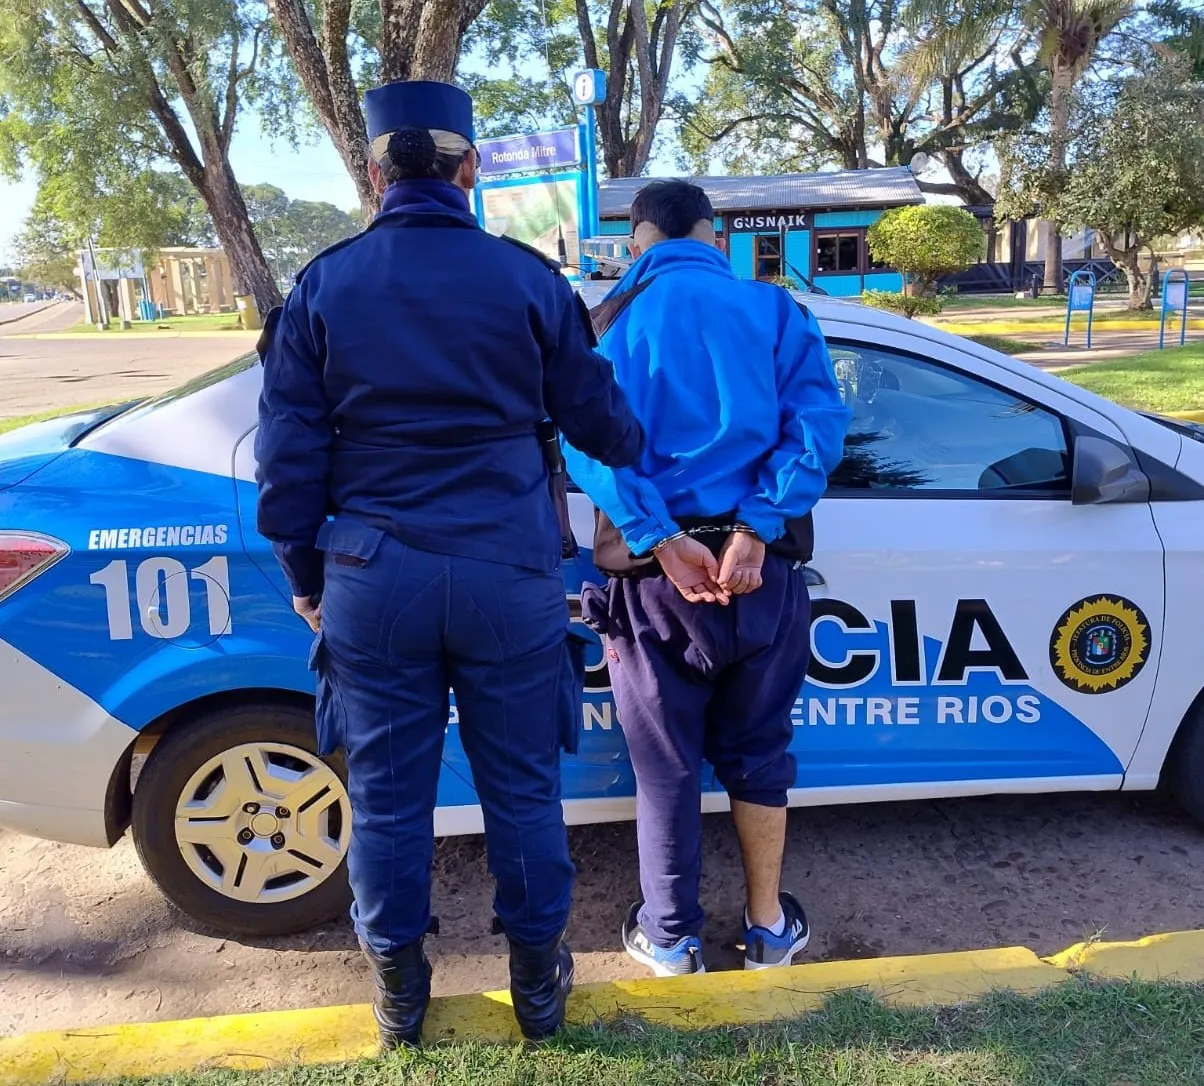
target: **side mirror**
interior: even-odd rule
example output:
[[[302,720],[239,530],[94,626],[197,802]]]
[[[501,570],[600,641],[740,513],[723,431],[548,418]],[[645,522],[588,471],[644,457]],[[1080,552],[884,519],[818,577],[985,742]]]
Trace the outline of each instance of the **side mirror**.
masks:
[[[1076,505],[1115,503],[1146,502],[1150,496],[1150,482],[1129,449],[1097,436],[1083,435],[1074,441],[1072,475],[1072,503]]]

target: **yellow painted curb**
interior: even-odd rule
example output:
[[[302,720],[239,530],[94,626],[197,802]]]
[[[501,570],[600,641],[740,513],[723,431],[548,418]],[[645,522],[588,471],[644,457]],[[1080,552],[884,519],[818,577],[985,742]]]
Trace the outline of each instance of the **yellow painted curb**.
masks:
[[[1190,982],[1204,980],[1204,931],[1190,931],[1150,936],[1130,942],[1078,944],[1046,960],[1053,966],[1071,971],[1082,971],[1098,977],[1120,979],[1135,977],[1145,980],[1175,980]]]
[[[1186,411],[1184,412],[1167,412],[1167,416],[1188,421],[1204,423],[1204,411]]]
[[[640,980],[578,986],[570,999],[569,1020],[580,1025],[632,1014],[659,1025],[690,1029],[749,1024],[796,1016],[818,1007],[835,991],[857,988],[872,990],[888,1001],[911,1005],[960,1002],[1002,988],[1030,994],[1067,980],[1070,973],[1044,962],[1024,947],[969,952],[801,965],[787,970],[717,973],[663,980]],[[258,1069],[284,1064],[337,1062],[365,1057],[376,1052],[376,1028],[368,1006],[277,1012],[117,1027],[101,1027],[0,1039],[0,1086],[146,1076],[210,1067]],[[427,1042],[460,1039],[507,1043],[519,1040],[507,992],[440,998],[432,1002],[424,1036]]]
[[[1065,330],[1065,320],[1027,324],[1012,322],[965,322],[936,320],[931,325],[943,331],[966,336],[984,334],[1023,336],[1054,335],[1062,336]],[[1117,320],[1097,321],[1092,324],[1093,336],[1102,336],[1112,332],[1147,331],[1156,339],[1159,329],[1159,323],[1154,321]],[[1204,330],[1204,320],[1195,318],[1187,320],[1187,330]],[[1085,331],[1086,320],[1077,318],[1070,323],[1072,333]],[[1168,326],[1178,332],[1178,322],[1172,326],[1168,321]]]
[[[1025,947],[812,964],[762,972],[727,972],[661,980],[625,981],[579,986],[570,998],[569,1021],[579,1025],[634,1015],[654,1024],[688,1030],[759,1023],[798,1016],[819,1006],[834,992],[862,988],[898,1005],[952,1005],[1002,989],[1029,994],[1066,982],[1077,972],[1120,978],[1204,980],[1204,931],[1159,935],[1129,943],[1079,944],[1043,961]],[[351,1006],[265,1013],[26,1035],[0,1039],[0,1086],[13,1086],[161,1075],[211,1068],[256,1070],[284,1065],[343,1062],[371,1056],[377,1052],[376,1029],[369,1006]],[[507,992],[439,998],[432,1002],[424,1036],[428,1043],[459,1040],[506,1043],[519,1040]]]
[[[25,333],[4,337],[13,340],[99,341],[108,341],[122,339],[135,342],[143,340],[187,338],[219,338],[223,339],[238,336],[257,337],[259,333],[239,329],[219,330],[198,331],[176,330],[168,331],[85,333]]]

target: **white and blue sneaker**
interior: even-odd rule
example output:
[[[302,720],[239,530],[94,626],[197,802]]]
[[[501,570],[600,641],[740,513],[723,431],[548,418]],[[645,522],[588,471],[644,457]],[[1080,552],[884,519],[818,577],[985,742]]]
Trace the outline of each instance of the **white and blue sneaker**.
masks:
[[[627,954],[636,961],[649,968],[659,977],[671,977],[705,973],[701,944],[697,937],[684,937],[671,947],[663,948],[653,942],[639,923],[638,916],[641,907],[639,903],[633,905],[623,926],[622,939]]]
[[[749,925],[746,912],[744,924],[745,970],[762,970],[790,966],[794,957],[808,945],[810,934],[809,926],[802,906],[793,895],[783,892],[779,895],[784,918],[784,929],[780,935],[768,928]]]

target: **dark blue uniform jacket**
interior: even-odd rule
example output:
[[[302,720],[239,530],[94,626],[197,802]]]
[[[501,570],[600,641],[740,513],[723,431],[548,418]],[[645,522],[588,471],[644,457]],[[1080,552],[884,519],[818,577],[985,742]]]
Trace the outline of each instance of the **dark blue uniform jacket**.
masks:
[[[536,426],[549,416],[573,445],[614,468],[637,462],[644,436],[596,345],[583,305],[556,266],[525,248],[481,231],[461,190],[438,181],[409,181],[388,188],[380,215],[363,233],[326,251],[300,272],[282,310],[273,311],[261,343],[265,372],[256,445],[259,487],[258,530],[273,543],[295,596],[314,596],[322,591],[322,563],[315,538],[328,513],[351,515],[389,528],[405,544],[432,552],[509,563],[548,573],[559,566],[561,541]]]

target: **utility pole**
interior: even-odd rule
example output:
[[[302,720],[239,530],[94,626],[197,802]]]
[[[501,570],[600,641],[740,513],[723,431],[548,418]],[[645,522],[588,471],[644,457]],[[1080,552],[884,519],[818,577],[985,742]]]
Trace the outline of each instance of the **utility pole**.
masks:
[[[96,320],[98,331],[107,331],[109,320],[108,308],[103,294],[102,281],[92,238],[89,234],[87,244],[91,267],[94,287],[94,292],[97,304]]]

